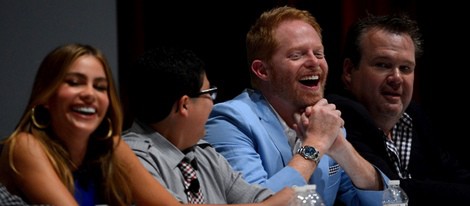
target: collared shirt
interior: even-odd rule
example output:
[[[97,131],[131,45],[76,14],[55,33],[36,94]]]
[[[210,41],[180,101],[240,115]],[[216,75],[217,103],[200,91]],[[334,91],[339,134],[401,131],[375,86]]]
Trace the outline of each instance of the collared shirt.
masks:
[[[413,129],[412,118],[408,114],[404,113],[397,124],[392,128],[392,137],[390,141],[384,134],[384,140],[386,144],[387,148],[387,152],[389,156],[395,165],[395,169],[400,177],[404,179],[411,178],[411,174],[409,174],[408,170],[408,166],[410,158],[411,151],[412,137],[412,133]]]
[[[191,160],[196,157],[198,165],[197,176],[205,199],[205,203],[214,204],[219,204],[250,203],[261,202],[273,194],[272,190],[256,185],[251,185],[243,179],[241,173],[234,171],[224,157],[217,153],[205,140],[200,140],[194,149],[185,154],[177,148],[159,133],[138,121],[136,121],[128,131],[124,132],[123,138],[133,150],[150,173],[163,185],[181,202],[187,203],[187,199],[183,183],[184,179],[183,175],[177,165],[185,157]]]

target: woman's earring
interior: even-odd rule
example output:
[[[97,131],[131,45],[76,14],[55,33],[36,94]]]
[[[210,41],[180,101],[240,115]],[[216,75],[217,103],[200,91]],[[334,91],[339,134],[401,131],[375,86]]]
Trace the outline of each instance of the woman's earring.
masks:
[[[50,124],[45,124],[41,125],[37,120],[36,115],[36,109],[37,105],[33,107],[31,111],[31,119],[33,123],[33,125],[39,129],[44,129],[48,127],[49,125]]]
[[[107,137],[106,135],[107,138],[111,137],[113,133],[112,122],[110,118],[108,117],[107,116],[108,125],[109,129],[108,130]]]

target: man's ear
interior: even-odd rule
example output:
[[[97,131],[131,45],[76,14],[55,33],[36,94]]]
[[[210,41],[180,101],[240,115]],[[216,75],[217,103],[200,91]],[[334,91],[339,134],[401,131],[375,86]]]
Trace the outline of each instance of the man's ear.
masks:
[[[346,58],[343,62],[343,70],[341,78],[345,87],[348,88],[350,88],[351,80],[351,75],[352,71],[354,68],[354,66],[351,60],[352,59]]]
[[[184,95],[175,103],[176,108],[176,112],[181,113],[179,114],[187,115],[189,110],[188,110],[190,102],[190,97],[186,95]]]
[[[251,69],[253,73],[261,79],[266,80],[268,75],[267,72],[267,66],[263,61],[259,60],[254,60],[251,65]]]

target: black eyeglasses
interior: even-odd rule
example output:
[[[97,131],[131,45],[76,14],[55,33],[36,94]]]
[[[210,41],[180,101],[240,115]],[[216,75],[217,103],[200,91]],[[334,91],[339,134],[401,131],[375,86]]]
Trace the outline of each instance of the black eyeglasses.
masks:
[[[215,100],[217,96],[217,87],[214,86],[208,89],[204,90],[203,90],[199,92],[194,95],[190,96],[193,97],[199,97],[201,95],[205,94],[209,94],[212,100]]]

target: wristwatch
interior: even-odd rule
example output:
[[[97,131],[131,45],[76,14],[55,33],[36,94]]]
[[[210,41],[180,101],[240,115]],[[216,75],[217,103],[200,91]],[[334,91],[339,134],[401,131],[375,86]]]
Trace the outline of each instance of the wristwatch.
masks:
[[[298,155],[299,154],[307,160],[311,160],[315,162],[318,165],[320,161],[320,156],[318,150],[311,146],[306,145],[301,147],[297,150]]]

